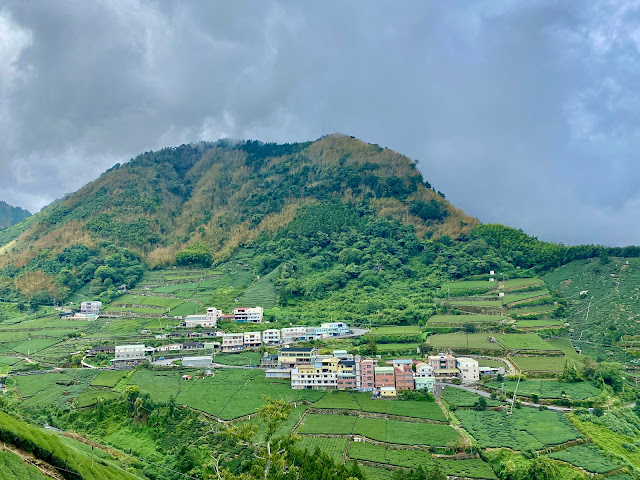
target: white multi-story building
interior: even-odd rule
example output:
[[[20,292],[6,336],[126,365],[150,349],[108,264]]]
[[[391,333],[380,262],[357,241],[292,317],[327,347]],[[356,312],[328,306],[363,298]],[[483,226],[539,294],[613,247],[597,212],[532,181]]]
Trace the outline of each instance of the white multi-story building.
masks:
[[[331,337],[340,336],[344,336],[350,334],[350,330],[347,324],[340,322],[331,322],[329,323],[322,323],[320,327],[323,329],[327,329],[325,335]]]
[[[478,361],[474,359],[466,357],[456,357],[457,367],[460,371],[460,378],[462,383],[471,383],[479,381],[480,377],[479,370]]]
[[[185,324],[187,328],[194,328],[198,326],[205,327],[216,327],[217,323],[220,313],[215,307],[208,307],[205,315],[187,315],[185,318]]]
[[[134,345],[121,345],[115,347],[115,359],[139,359],[145,357],[145,344],[136,344]]]
[[[281,331],[277,329],[269,329],[262,332],[262,340],[265,345],[276,345],[280,344],[281,338]]]
[[[91,301],[87,302],[81,302],[81,306],[80,311],[81,314],[87,314],[98,315],[100,314],[100,310],[102,306],[102,302],[98,301]]]
[[[244,348],[260,347],[262,344],[261,332],[244,332],[243,337],[243,344]]]
[[[306,327],[289,327],[281,329],[281,340],[283,344],[287,344],[294,343],[302,341],[306,341]]]
[[[131,366],[146,361],[146,348],[144,344],[136,344],[134,345],[123,345],[115,347],[115,358],[110,361],[113,366]]]
[[[263,308],[258,306],[251,308],[247,307],[235,308],[234,311],[234,317],[237,323],[262,323],[263,317]]]
[[[297,389],[337,388],[338,368],[338,358],[331,356],[319,356],[314,357],[310,365],[300,365],[291,370],[291,389]]]
[[[416,376],[421,377],[430,377],[434,376],[434,367],[426,363],[418,363],[416,366]]]
[[[227,352],[242,351],[244,346],[244,333],[229,333],[222,336],[222,351]]]
[[[317,327],[306,327],[305,329],[306,341],[321,339],[325,338],[329,336],[329,332],[327,328]]]

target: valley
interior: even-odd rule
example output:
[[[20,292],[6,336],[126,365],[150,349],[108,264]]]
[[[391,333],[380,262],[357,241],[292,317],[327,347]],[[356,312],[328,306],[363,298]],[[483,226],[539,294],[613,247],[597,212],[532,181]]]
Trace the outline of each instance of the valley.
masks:
[[[284,145],[220,141],[149,152],[114,168],[86,186],[0,233],[0,416],[0,438],[12,447],[35,456],[64,478],[253,479],[265,470],[264,451],[276,464],[299,469],[302,476],[322,471],[330,478],[405,479],[418,469],[458,478],[481,479],[637,479],[640,420],[637,406],[639,273],[638,247],[616,248],[551,244],[502,225],[483,225],[452,205],[419,174],[413,161],[393,151],[335,134],[312,142]],[[326,362],[315,375],[331,374],[344,382],[319,388],[299,388],[293,381],[313,362]],[[15,478],[38,478],[41,473],[17,461],[15,452],[3,451],[1,459]],[[313,352],[313,361],[286,367],[281,358],[288,347]],[[357,380],[362,362],[369,361],[377,377],[392,376],[367,387]],[[259,324],[237,319],[237,307],[263,307]],[[217,322],[186,327],[188,316],[204,315],[214,307]],[[121,346],[137,347],[142,353],[131,362],[114,362]],[[98,317],[78,312],[84,302],[101,302]],[[284,342],[286,329],[299,329],[305,336]],[[224,344],[228,335],[239,336],[238,348]],[[477,370],[478,378],[465,377],[466,364]],[[410,388],[399,380],[401,372],[411,377]],[[331,324],[339,324],[342,333],[327,334]],[[439,357],[454,362],[440,369]],[[258,338],[242,344],[245,334]]]

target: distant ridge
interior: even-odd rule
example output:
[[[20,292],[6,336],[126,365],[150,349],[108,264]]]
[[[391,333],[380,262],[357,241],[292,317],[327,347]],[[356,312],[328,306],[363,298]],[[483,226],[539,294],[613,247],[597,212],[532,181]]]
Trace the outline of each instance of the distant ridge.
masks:
[[[18,223],[28,217],[32,214],[28,211],[19,207],[12,206],[5,202],[0,200],[0,229],[8,228],[13,225]]]

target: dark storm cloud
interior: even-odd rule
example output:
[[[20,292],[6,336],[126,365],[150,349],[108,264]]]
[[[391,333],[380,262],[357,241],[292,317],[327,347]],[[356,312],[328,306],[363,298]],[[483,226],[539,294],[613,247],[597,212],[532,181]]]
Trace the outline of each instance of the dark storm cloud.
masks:
[[[637,158],[640,133],[640,7],[637,2],[517,2],[513,1],[441,2],[370,2],[176,2],[129,0],[86,2],[27,2],[15,0],[0,6],[0,199],[35,210],[66,192],[76,189],[116,162],[121,162],[143,151],[193,141],[223,137],[286,141],[314,139],[326,133],[343,132],[396,150],[418,159],[425,177],[455,204],[483,220],[510,224],[546,239],[565,242],[640,243],[640,163]]]

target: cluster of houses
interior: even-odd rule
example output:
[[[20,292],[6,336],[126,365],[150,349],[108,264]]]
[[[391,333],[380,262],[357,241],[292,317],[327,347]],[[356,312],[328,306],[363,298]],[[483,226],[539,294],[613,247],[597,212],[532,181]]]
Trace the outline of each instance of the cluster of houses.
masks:
[[[466,357],[455,357],[449,354],[444,354],[428,357],[428,363],[405,359],[394,359],[390,366],[378,366],[378,358],[366,358],[339,350],[334,351],[332,355],[320,355],[317,348],[305,348],[285,347],[280,349],[277,356],[265,356],[260,363],[266,368],[265,375],[269,378],[291,378],[291,389],[343,389],[363,391],[371,391],[373,396],[390,397],[396,396],[399,391],[424,389],[433,393],[435,381],[446,381],[458,378],[464,384],[478,382],[481,375],[491,375],[504,374],[504,368],[479,367],[477,360]]]
[[[131,366],[146,361],[146,356],[154,353],[179,354],[185,351],[202,350],[220,351],[226,353],[240,352],[248,349],[257,348],[263,345],[268,346],[293,344],[298,342],[350,335],[351,331],[345,323],[339,322],[322,323],[320,327],[296,327],[259,331],[228,333],[218,330],[212,330],[197,332],[187,335],[192,338],[200,338],[204,336],[208,336],[215,340],[210,342],[202,340],[162,345],[154,348],[143,344],[99,347],[94,347],[87,352],[88,357],[100,354],[114,354],[115,358],[110,361],[113,366]],[[170,335],[184,336],[184,334],[174,332]],[[157,336],[166,339],[168,335]]]

